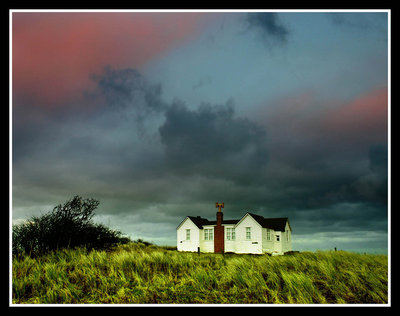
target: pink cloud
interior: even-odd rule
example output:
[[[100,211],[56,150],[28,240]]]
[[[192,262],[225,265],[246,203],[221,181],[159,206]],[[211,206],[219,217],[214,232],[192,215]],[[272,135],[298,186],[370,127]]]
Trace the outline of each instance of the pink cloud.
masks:
[[[130,67],[139,68],[183,40],[194,36],[201,27],[203,21],[208,19],[210,15],[198,13],[48,13],[13,13],[12,43],[13,73],[13,97],[25,97],[55,104],[61,100],[74,97],[80,94],[83,88],[90,87],[89,73],[99,73],[106,64],[115,67]]]
[[[269,144],[273,149],[270,158],[279,161],[284,155],[306,155],[308,151],[315,151],[317,146],[321,153],[332,155],[337,151],[344,150],[350,154],[354,151],[362,150],[366,152],[372,144],[387,143],[388,127],[388,93],[387,88],[376,87],[357,96],[346,102],[342,100],[330,98],[324,98],[313,91],[305,91],[270,101],[265,104],[255,113],[256,119],[266,128],[269,139]]]
[[[336,138],[353,136],[358,138],[362,133],[371,138],[382,138],[382,135],[387,131],[388,117],[388,94],[387,87],[380,88],[377,87],[373,89],[355,97],[347,103],[337,99],[330,99],[322,98],[312,91],[304,91],[298,94],[290,95],[268,102],[268,106],[264,106],[257,114],[258,117],[265,117],[264,123],[267,128],[270,126],[284,126],[284,129],[293,133],[300,133],[312,136],[320,135],[324,137],[331,135],[330,137]]]
[[[327,112],[320,123],[320,127],[327,133],[336,138],[341,138],[347,141],[353,141],[359,139],[363,139],[375,142],[382,142],[387,140],[388,116],[388,93],[387,86],[383,88],[377,88],[371,91],[368,91],[349,102],[337,108]]]

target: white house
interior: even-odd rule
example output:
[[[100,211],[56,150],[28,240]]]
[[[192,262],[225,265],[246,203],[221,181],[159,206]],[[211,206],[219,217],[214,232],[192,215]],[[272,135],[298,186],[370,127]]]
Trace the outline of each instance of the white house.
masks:
[[[181,222],[177,228],[177,251],[228,253],[243,253],[258,254],[267,253],[275,255],[279,255],[292,250],[292,230],[288,218],[265,218],[262,216],[251,213],[246,213],[240,220],[223,220],[223,214],[219,208],[216,221],[210,221],[199,216],[188,216]]]

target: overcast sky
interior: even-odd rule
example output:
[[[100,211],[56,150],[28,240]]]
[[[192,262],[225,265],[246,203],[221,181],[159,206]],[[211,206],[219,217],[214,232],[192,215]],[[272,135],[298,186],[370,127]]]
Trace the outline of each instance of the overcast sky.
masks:
[[[46,212],[76,195],[101,201],[95,219],[136,239],[141,238],[162,245],[176,245],[176,227],[188,215],[215,219],[215,202],[225,202],[224,219],[239,219],[248,211],[267,217],[288,217],[293,230],[293,250],[339,249],[387,253],[388,202],[388,14],[384,12],[103,12],[16,12],[12,13],[12,219],[14,223]]]

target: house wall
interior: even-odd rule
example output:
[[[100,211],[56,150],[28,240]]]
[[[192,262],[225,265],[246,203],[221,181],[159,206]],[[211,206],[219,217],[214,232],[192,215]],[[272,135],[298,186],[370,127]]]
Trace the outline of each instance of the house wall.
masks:
[[[200,230],[188,217],[177,230],[177,250],[180,251],[187,251],[196,252],[198,251],[198,247],[200,247]],[[186,240],[186,229],[190,229],[190,240]]]
[[[292,250],[292,247],[291,238],[292,240],[291,231],[288,223],[286,223],[285,232],[282,232],[282,252],[284,253]],[[287,235],[289,235],[289,240],[287,240]]]
[[[226,225],[226,224],[224,225],[225,229],[225,237],[224,235],[225,241],[225,252],[236,252],[236,238],[235,236],[235,240],[230,239],[229,241],[227,238],[227,228],[233,228],[236,226],[234,225]]]
[[[274,240],[275,232],[273,229],[269,229],[270,233],[270,240],[267,239],[267,228],[262,228],[262,252],[265,253],[273,253],[274,249]]]
[[[214,252],[214,236],[212,240],[204,240],[204,230],[207,229],[212,229],[214,230],[214,225],[209,225],[211,226],[203,226],[203,228],[204,229],[200,230],[200,248],[201,252]],[[214,235],[214,231],[213,232],[213,237]]]
[[[282,238],[283,232],[279,231],[274,231],[274,244],[273,253],[278,254],[282,254],[282,250],[283,236]],[[279,236],[279,242],[277,239]]]
[[[238,224],[235,229],[236,237],[236,253],[249,253],[262,254],[262,228],[250,215],[246,215]],[[246,240],[246,227],[251,227],[251,240]]]

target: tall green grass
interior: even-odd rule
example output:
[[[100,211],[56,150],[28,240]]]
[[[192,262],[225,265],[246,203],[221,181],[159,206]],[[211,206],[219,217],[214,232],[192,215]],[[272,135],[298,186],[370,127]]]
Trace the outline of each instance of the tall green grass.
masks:
[[[329,251],[307,252],[272,257],[265,255],[228,255],[181,253],[160,247],[138,243],[120,246],[113,251],[62,250],[33,259],[28,256],[14,257],[12,268],[12,300],[14,304],[24,303],[57,304],[129,304],[154,303],[175,304],[197,303],[218,304],[338,304],[367,303],[383,304],[388,302],[388,264],[386,255],[357,254],[341,251],[333,252]]]

